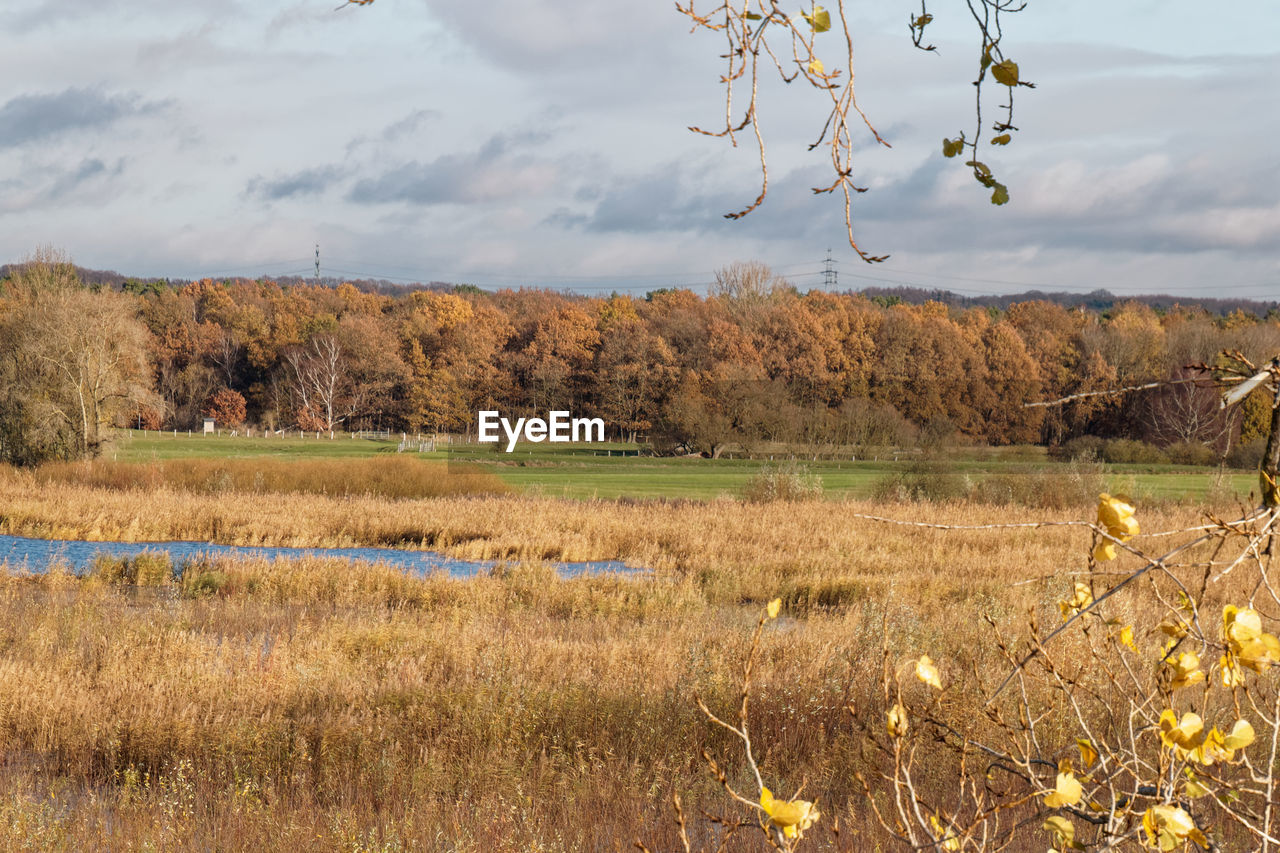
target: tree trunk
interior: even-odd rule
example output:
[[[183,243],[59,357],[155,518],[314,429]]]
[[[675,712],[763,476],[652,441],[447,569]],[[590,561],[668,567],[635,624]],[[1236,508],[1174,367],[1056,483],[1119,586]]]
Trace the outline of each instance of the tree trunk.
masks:
[[[1260,464],[1260,488],[1264,506],[1274,511],[1280,504],[1280,491],[1277,487],[1277,473],[1280,468],[1280,389],[1278,389],[1274,403],[1268,436],[1263,458]]]

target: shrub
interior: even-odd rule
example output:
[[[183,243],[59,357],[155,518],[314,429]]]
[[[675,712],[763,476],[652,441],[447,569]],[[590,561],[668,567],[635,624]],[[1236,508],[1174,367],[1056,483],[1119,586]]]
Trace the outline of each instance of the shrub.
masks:
[[[1225,461],[1229,467],[1243,469],[1256,469],[1260,467],[1266,444],[1265,439],[1261,438],[1233,446],[1226,456]]]
[[[1061,444],[1050,448],[1049,453],[1051,457],[1060,460],[1078,460],[1086,462],[1097,461],[1103,459],[1103,447],[1107,440],[1097,436],[1087,435],[1073,438]]]
[[[1163,464],[1169,461],[1168,457],[1159,447],[1142,441],[1130,439],[1112,439],[1104,442],[1101,449],[1102,460],[1112,464]]]
[[[1213,448],[1198,442],[1179,442],[1165,447],[1164,452],[1172,463],[1185,465],[1212,466],[1217,464],[1219,460],[1219,455]]]
[[[806,466],[790,461],[778,466],[765,465],[744,486],[742,494],[744,499],[753,503],[766,503],[776,501],[795,501],[819,498],[822,494],[821,477],[811,472]]]
[[[1096,499],[1096,495],[1108,488],[1100,463],[1077,461],[1057,467],[1050,472],[1028,466],[989,475],[976,484],[969,495],[970,499],[984,503],[1000,505],[1018,505],[1037,508],[1058,510],[1085,505]]]
[[[1155,445],[1133,439],[1115,438],[1111,439],[1088,435],[1074,438],[1049,450],[1053,458],[1063,460],[1100,461],[1112,464],[1164,464],[1170,461],[1165,451]]]
[[[967,496],[973,487],[973,480],[953,467],[939,462],[924,461],[911,463],[901,472],[881,478],[874,486],[874,498],[879,501],[926,501],[937,502],[959,500]]]

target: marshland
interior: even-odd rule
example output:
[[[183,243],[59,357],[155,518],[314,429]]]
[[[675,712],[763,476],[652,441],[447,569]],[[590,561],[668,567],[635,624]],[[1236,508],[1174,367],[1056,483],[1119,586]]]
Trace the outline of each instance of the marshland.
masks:
[[[357,483],[358,462],[226,462],[211,487],[207,460],[159,465],[115,463],[0,471],[0,533],[90,539],[201,539],[237,544],[392,545],[502,562],[492,571],[468,580],[412,575],[384,566],[320,560],[211,560],[175,566],[153,556],[101,561],[85,574],[60,568],[0,573],[0,817],[0,842],[8,849],[556,850],[681,849],[671,796],[680,795],[694,849],[724,842],[725,826],[700,815],[732,813],[735,805],[702,756],[705,749],[739,788],[750,778],[735,738],[700,712],[695,697],[733,717],[753,631],[769,601],[780,599],[780,616],[763,627],[750,689],[750,729],[761,771],[774,789],[818,802],[823,816],[804,837],[816,849],[868,850],[889,841],[870,814],[858,780],[892,768],[867,731],[883,728],[886,669],[927,652],[948,681],[939,706],[956,718],[974,717],[1007,663],[997,647],[1058,618],[1074,579],[1088,575],[1095,482],[1071,485],[1072,471],[1046,476],[1041,485],[1065,493],[1058,508],[974,500],[886,502],[848,499],[649,501],[572,500],[516,494],[486,472],[449,473],[438,463],[398,459],[371,465],[359,493],[331,489],[333,482]],[[1199,525],[1203,506],[1155,501],[1140,510],[1144,535]],[[927,743],[919,783],[930,795],[947,790],[955,756]],[[559,578],[550,562],[617,559],[646,573]],[[1114,617],[1134,621],[1160,600],[1154,586],[1117,599]],[[737,830],[727,849],[767,849],[764,834]],[[415,478],[441,482],[423,498],[401,496]],[[1067,526],[970,528],[1054,520],[1081,522]],[[1026,838],[1042,847],[1047,837],[1033,827]],[[262,476],[241,480],[252,463]]]

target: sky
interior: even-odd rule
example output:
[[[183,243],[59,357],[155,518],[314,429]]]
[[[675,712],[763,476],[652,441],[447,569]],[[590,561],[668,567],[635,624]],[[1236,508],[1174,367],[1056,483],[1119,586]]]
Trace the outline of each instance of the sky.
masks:
[[[1037,87],[1018,90],[1015,141],[983,155],[1012,196],[997,208],[960,162],[941,157],[941,139],[972,131],[977,35],[960,0],[933,0],[932,55],[912,48],[905,24],[918,2],[849,0],[859,103],[892,149],[859,137],[855,153],[855,234],[863,248],[891,258],[872,267],[859,261],[846,242],[842,200],[811,193],[832,180],[823,150],[807,151],[826,118],[822,94],[774,82],[761,86],[759,109],[770,165],[770,191],[761,209],[736,222],[722,215],[747,205],[759,190],[758,160],[748,134],[738,148],[686,128],[723,124],[722,37],[691,29],[669,0],[489,0],[379,0],[370,6],[337,8],[339,0],[29,0],[6,10],[7,43],[0,67],[0,262],[21,260],[40,246],[60,247],[82,266],[137,276],[183,278],[311,274],[318,242],[323,276],[633,293],[674,285],[704,290],[717,270],[739,260],[762,261],[803,290],[821,287],[829,251],[839,290],[904,285],[975,294],[1052,290],[1280,298],[1280,34],[1269,0],[1208,4],[1186,0],[1030,0],[1026,11],[1005,17],[1004,52]],[[827,68],[844,66],[835,31],[817,38]]]

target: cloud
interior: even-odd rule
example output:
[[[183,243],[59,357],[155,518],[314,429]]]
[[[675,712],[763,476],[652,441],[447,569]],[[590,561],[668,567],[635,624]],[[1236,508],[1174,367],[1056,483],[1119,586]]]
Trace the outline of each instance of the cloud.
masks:
[[[561,168],[555,163],[524,153],[521,149],[535,146],[545,139],[545,134],[527,133],[514,136],[503,134],[493,136],[474,152],[445,154],[427,163],[413,161],[383,171],[380,175],[358,181],[348,196],[348,200],[362,204],[405,202],[417,205],[485,203],[543,194],[561,185],[565,179]]]
[[[486,4],[453,0],[425,0],[433,14],[486,59],[499,65],[520,70],[579,69],[589,76],[599,76],[602,69],[621,80],[631,76],[622,72],[628,56],[646,55],[652,64],[673,38],[678,38],[687,30],[675,12],[654,15],[625,0],[596,0],[589,4],[570,4],[557,0],[492,0]]]
[[[94,157],[84,159],[69,168],[48,165],[27,171],[26,176],[0,182],[0,196],[4,197],[0,205],[0,212],[7,213],[39,211],[64,201],[74,204],[103,200],[111,181],[124,173],[125,162],[123,158],[110,163]]]
[[[1005,208],[986,204],[989,193],[974,182],[967,169],[932,154],[906,177],[878,186],[861,201],[856,216],[872,232],[877,243],[925,247],[934,252],[1003,250],[1016,246],[1037,250],[1111,253],[1136,252],[1166,255],[1221,251],[1269,253],[1280,238],[1280,216],[1274,198],[1257,187],[1274,187],[1280,180],[1280,168],[1273,165],[1259,172],[1252,157],[1231,165],[1211,157],[1177,158],[1164,151],[1134,151],[1127,157],[1105,165],[1090,163],[1074,156],[1036,156],[1011,166],[1000,176],[1009,186],[1011,201]]]
[[[745,217],[730,221],[725,215],[741,210],[752,201],[759,189],[758,176],[746,173],[744,183],[735,183],[735,178],[722,175],[708,176],[703,170],[672,161],[649,172],[616,178],[602,189],[584,185],[574,195],[576,202],[595,202],[586,213],[563,206],[546,219],[546,224],[603,234],[696,233],[732,238],[792,239],[809,237],[824,224],[825,196],[815,197],[812,187],[830,182],[821,167],[800,167],[772,179],[764,203]]]
[[[251,180],[246,188],[246,195],[258,197],[270,201],[282,200],[296,197],[321,194],[346,177],[347,172],[343,167],[328,165],[298,171],[271,179],[266,179],[260,176]]]
[[[165,108],[165,103],[144,101],[135,93],[108,95],[92,89],[70,88],[59,93],[20,95],[6,102],[0,109],[0,148],[15,147],[26,143],[55,137],[65,133],[106,127],[126,118],[154,113]]]
[[[376,136],[360,135],[353,138],[346,145],[346,154],[351,155],[363,146],[374,145],[381,145],[385,146],[402,141],[412,141],[426,124],[439,120],[443,115],[439,110],[423,108],[414,110],[403,117],[387,125]]]

